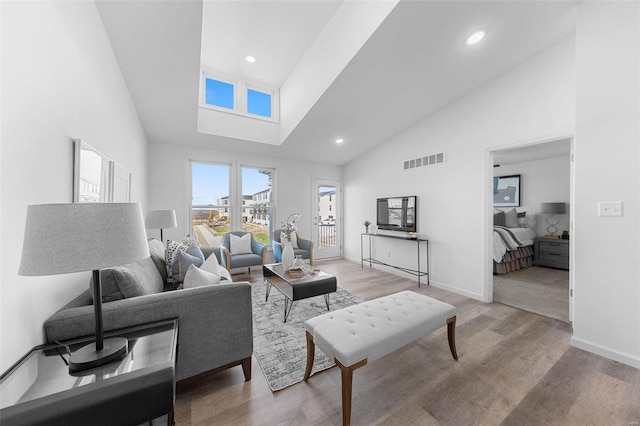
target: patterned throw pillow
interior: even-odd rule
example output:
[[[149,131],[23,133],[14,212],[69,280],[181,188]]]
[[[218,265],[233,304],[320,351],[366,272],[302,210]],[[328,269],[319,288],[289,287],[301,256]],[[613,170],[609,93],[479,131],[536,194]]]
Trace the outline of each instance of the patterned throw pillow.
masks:
[[[202,260],[199,264],[193,263],[199,266],[204,262],[204,255],[198,245],[195,237],[188,235],[180,242],[168,240],[165,252],[165,262],[167,270],[167,284],[178,284],[181,282],[180,277],[180,273],[178,257],[181,252],[184,252],[189,255],[197,257]],[[184,269],[185,274],[188,268],[188,267]]]

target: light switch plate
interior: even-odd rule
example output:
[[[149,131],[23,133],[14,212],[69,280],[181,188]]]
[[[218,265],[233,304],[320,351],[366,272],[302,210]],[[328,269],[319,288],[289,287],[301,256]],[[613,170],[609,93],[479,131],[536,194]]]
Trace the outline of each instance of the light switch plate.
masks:
[[[598,202],[598,216],[623,216],[623,210],[622,212],[623,204],[621,201],[612,201],[608,202]]]

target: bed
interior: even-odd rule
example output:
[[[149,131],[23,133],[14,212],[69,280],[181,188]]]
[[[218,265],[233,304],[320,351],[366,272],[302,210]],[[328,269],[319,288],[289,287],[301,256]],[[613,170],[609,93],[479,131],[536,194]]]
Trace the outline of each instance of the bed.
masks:
[[[536,234],[535,230],[527,227],[513,228],[494,225],[493,236],[493,246],[494,274],[506,274],[532,265],[534,252],[533,245]]]

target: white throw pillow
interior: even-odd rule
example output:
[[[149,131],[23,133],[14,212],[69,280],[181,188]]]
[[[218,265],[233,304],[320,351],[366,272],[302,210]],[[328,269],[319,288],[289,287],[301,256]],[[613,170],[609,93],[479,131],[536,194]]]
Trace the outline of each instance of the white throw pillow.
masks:
[[[292,232],[291,235],[291,240],[292,248],[297,249],[299,248],[297,242],[297,236],[296,232]],[[283,248],[287,241],[287,239],[284,233],[282,232],[280,236],[281,246],[282,244]]]
[[[216,256],[213,252],[205,261],[200,267],[200,269],[215,275],[217,275],[219,279],[221,276],[220,271],[220,267]]]
[[[241,237],[231,234],[230,237],[230,248],[231,254],[243,254],[252,253],[251,246],[251,234],[247,233]]]
[[[193,288],[208,285],[218,284],[220,281],[220,277],[217,275],[206,271],[199,268],[192,264],[187,271],[183,284],[183,289]]]

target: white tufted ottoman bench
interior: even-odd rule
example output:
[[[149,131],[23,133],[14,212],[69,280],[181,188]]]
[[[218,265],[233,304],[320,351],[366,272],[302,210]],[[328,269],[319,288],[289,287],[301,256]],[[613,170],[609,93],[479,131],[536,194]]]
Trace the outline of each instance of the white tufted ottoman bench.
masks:
[[[308,381],[313,365],[316,344],[328,356],[333,359],[341,370],[342,388],[343,424],[350,425],[352,385],[353,371],[371,361],[384,356],[432,332],[447,324],[449,347],[454,359],[458,359],[455,344],[455,333],[456,311],[454,306],[411,291],[404,291],[325,314],[310,319],[305,322],[307,343],[307,361],[304,381]]]

